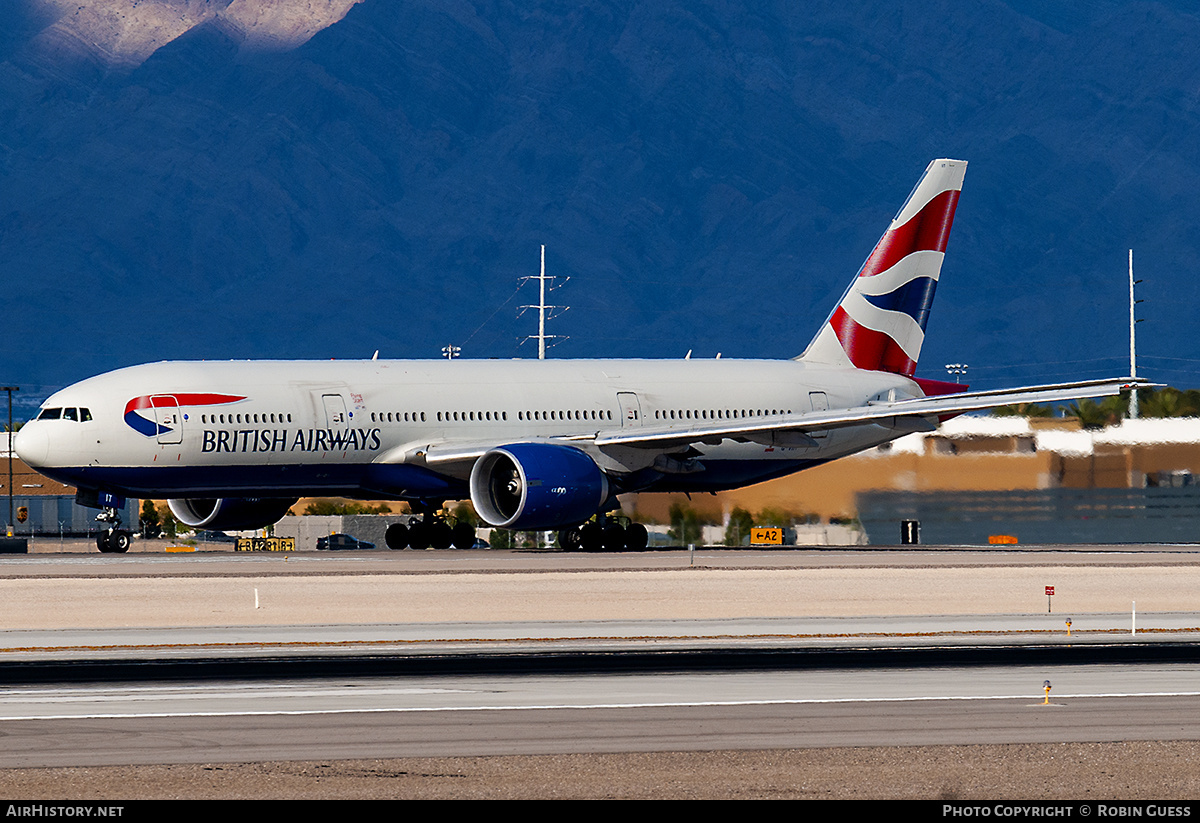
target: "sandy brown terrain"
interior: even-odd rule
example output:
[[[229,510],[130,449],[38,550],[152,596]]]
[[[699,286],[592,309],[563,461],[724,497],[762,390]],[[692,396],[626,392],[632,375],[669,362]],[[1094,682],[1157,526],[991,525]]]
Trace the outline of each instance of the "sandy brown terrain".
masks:
[[[262,799],[898,799],[943,800],[1182,800],[1200,797],[1200,742],[1127,742],[1119,743],[812,749],[767,751],[435,758],[11,770],[0,772],[0,795],[13,800]]]

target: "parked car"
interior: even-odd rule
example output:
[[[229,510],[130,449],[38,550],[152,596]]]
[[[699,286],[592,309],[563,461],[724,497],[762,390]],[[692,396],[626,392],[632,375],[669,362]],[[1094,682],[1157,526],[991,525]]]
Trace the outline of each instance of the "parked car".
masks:
[[[317,539],[316,550],[364,550],[375,549],[375,544],[357,539],[349,535],[339,533]]]
[[[203,530],[195,532],[195,538],[201,542],[207,542],[236,543],[236,538],[228,535],[222,531]]]

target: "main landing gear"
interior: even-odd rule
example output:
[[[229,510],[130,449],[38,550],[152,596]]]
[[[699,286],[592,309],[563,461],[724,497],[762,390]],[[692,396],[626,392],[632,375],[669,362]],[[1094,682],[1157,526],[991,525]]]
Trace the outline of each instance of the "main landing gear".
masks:
[[[131,532],[120,528],[121,520],[119,513],[115,508],[105,507],[95,519],[108,526],[97,533],[97,547],[101,553],[127,553],[131,543]]]
[[[453,546],[458,549],[469,549],[474,546],[476,539],[475,528],[465,521],[456,521],[434,513],[431,508],[426,508],[421,520],[412,520],[407,525],[400,523],[393,524],[386,529],[385,540],[389,549],[400,550],[410,546],[413,550],[437,549],[447,549]]]
[[[632,551],[644,551],[648,544],[648,533],[644,525],[628,521],[622,522],[616,518],[602,517],[595,520],[561,530],[558,534],[560,548],[566,551],[605,552]]]

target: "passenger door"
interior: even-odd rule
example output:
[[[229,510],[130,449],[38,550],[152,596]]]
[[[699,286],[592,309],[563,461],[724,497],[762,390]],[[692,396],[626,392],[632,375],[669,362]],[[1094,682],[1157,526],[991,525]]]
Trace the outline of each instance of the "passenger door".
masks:
[[[331,429],[339,429],[348,426],[348,418],[344,398],[339,394],[323,394],[322,398],[325,414],[327,427]]]
[[[636,394],[632,392],[618,392],[617,397],[621,418],[621,424],[622,428],[641,425],[640,403]]]
[[[828,410],[829,406],[826,392],[809,392],[810,403],[812,411],[816,412]],[[825,439],[828,434],[828,430],[807,432],[811,437],[818,440]]]
[[[157,441],[164,445],[178,444],[182,442],[182,416],[176,397],[167,395],[157,395],[151,397],[151,403],[158,428]]]

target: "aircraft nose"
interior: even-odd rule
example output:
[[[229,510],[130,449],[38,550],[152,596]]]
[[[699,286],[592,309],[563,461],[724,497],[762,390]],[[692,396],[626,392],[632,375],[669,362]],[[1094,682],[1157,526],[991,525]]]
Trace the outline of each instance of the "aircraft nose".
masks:
[[[13,445],[14,449],[19,457],[28,465],[32,467],[38,467],[44,465],[47,459],[49,450],[49,438],[44,426],[26,424],[17,433]]]

